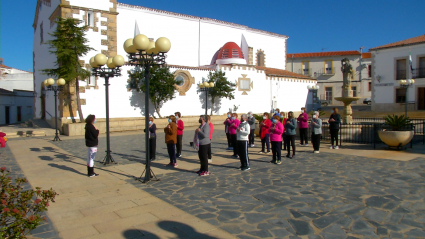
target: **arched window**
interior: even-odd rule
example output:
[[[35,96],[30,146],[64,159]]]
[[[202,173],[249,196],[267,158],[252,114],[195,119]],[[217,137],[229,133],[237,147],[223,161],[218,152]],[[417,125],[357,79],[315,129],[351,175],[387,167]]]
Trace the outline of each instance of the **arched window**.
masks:
[[[264,51],[260,50],[258,50],[257,53],[257,66],[263,66],[264,68],[265,64],[265,56]]]

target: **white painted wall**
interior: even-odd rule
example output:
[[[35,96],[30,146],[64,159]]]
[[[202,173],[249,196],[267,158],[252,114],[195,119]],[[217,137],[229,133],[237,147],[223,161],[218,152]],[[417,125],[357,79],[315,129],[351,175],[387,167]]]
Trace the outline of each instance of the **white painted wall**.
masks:
[[[6,95],[0,94],[0,125],[6,124],[6,119],[5,108],[9,106],[9,124],[15,124],[20,122],[24,122],[29,119],[33,118],[34,113],[33,108],[34,101],[33,92],[25,91],[15,90],[13,95]],[[18,107],[21,107],[21,121],[17,120]]]
[[[6,89],[7,90],[12,91],[15,89],[22,90],[33,91],[34,87],[33,82],[33,74],[28,72],[23,72],[25,73],[21,73],[7,74],[5,78],[0,80],[0,88]]]
[[[377,111],[389,110],[400,105],[401,104],[395,103],[395,89],[400,87],[396,79],[396,60],[402,58],[407,59],[407,64],[406,69],[408,69],[407,77],[412,78],[408,64],[409,52],[411,52],[413,68],[418,68],[418,57],[425,57],[425,44],[418,44],[416,45],[406,46],[375,50],[371,51],[372,53],[373,68],[372,72],[373,76],[372,85],[373,91],[372,110],[379,110]],[[417,101],[417,87],[425,87],[425,78],[415,79],[415,84],[408,89],[408,101]],[[380,82],[377,81],[377,76],[380,76]]]

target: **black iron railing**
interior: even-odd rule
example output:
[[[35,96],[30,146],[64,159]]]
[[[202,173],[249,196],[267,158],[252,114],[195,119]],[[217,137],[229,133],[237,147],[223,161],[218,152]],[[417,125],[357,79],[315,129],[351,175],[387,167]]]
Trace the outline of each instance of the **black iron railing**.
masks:
[[[414,74],[413,78],[425,78],[425,68],[417,68],[413,70],[414,73],[413,76]]]

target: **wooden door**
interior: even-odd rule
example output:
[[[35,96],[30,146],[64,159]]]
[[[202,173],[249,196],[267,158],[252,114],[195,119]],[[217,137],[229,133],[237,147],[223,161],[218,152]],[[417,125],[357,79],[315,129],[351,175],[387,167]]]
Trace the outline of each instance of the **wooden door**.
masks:
[[[425,110],[425,87],[419,87],[418,90],[418,110]]]

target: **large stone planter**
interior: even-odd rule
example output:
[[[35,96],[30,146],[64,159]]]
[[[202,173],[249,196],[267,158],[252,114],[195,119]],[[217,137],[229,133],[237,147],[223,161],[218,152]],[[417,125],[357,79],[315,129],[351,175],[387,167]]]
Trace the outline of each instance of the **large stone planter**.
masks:
[[[381,140],[386,144],[391,147],[400,147],[404,146],[409,143],[412,139],[414,135],[414,131],[378,131],[378,134]]]

